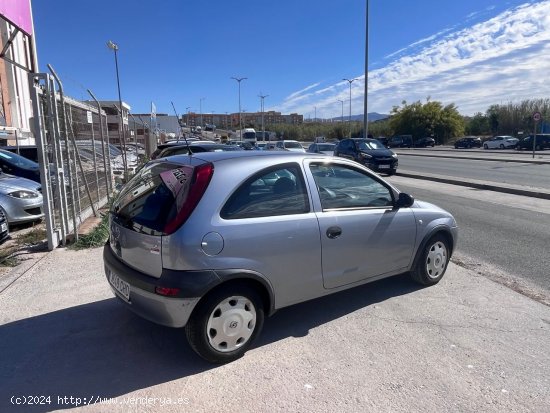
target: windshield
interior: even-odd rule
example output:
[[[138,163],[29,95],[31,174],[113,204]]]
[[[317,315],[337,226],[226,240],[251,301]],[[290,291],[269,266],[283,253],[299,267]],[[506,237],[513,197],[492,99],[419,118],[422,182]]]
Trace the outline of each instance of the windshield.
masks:
[[[0,150],[0,157],[10,164],[24,169],[34,169],[38,168],[38,164],[35,162],[17,154],[4,150]]]
[[[383,149],[387,149],[379,141],[375,140],[363,140],[359,141],[359,150],[363,150],[367,151],[370,150]]]
[[[321,151],[333,151],[335,146],[334,144],[318,144],[318,150]]]

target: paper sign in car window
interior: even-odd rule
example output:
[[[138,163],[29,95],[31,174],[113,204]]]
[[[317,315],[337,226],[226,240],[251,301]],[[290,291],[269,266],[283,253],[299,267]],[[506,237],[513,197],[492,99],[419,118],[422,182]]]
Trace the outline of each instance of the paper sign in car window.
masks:
[[[160,176],[163,182],[169,190],[170,190],[176,201],[177,210],[179,211],[186,200],[194,168],[187,166],[183,166],[176,169],[162,172]]]

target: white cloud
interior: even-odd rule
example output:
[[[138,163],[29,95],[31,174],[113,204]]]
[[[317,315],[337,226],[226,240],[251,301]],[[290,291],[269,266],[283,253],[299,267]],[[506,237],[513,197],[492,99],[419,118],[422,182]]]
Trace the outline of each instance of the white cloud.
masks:
[[[422,44],[427,45],[416,53],[397,58],[384,67],[369,72],[369,112],[389,112],[392,106],[401,104],[402,99],[410,102],[424,99],[428,96],[445,104],[455,103],[463,114],[471,114],[479,111],[484,112],[490,104],[542,97],[548,97],[550,93],[550,82],[545,81],[550,69],[550,61],[547,57],[550,53],[550,0],[526,4],[507,10],[488,20],[452,33],[445,30],[415,42],[396,54]],[[314,105],[323,116],[341,116],[339,99],[349,101],[349,82],[339,82],[319,89],[317,83],[290,95],[275,109],[287,112],[309,113]],[[364,86],[364,76],[358,76],[358,80],[352,84],[352,108],[354,114],[362,113],[363,108]]]

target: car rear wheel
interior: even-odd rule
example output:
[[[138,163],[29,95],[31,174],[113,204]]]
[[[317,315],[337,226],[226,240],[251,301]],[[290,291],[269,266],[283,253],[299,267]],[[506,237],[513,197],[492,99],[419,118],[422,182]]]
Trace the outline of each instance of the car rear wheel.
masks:
[[[505,146],[502,144],[500,144],[500,149],[505,149]]]
[[[255,290],[245,285],[217,289],[205,297],[196,308],[185,328],[186,335],[191,348],[200,356],[211,363],[227,363],[242,357],[249,348],[254,340],[259,334],[263,326],[264,317],[263,302]]]
[[[433,285],[439,282],[442,278],[446,270],[450,257],[450,250],[447,239],[442,235],[439,234],[432,237],[425,245],[423,249],[419,251],[420,255],[416,261],[415,266],[411,272],[411,276],[413,280],[423,285]]]

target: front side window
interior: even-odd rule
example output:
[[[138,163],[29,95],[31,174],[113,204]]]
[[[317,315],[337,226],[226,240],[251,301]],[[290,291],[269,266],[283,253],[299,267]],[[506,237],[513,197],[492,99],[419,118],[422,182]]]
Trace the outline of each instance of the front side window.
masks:
[[[347,165],[319,163],[311,163],[310,169],[316,183],[319,193],[323,210],[346,208],[393,207],[393,198],[391,190],[366,172]]]
[[[308,198],[302,173],[300,167],[296,164],[285,164],[263,170],[255,174],[241,185],[230,197],[222,209],[221,217],[225,219],[238,219],[308,213],[310,209]]]

